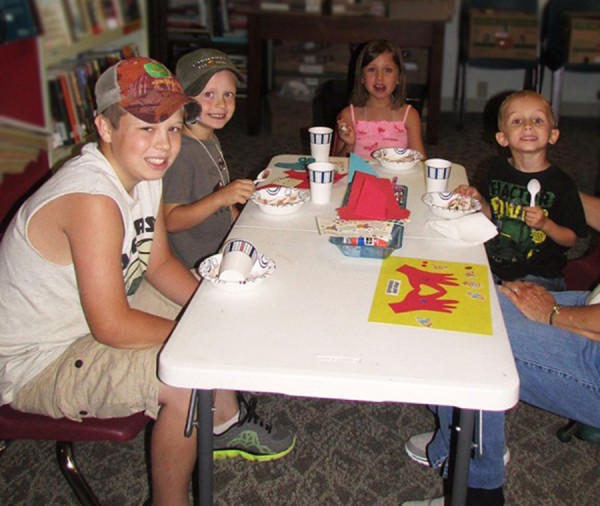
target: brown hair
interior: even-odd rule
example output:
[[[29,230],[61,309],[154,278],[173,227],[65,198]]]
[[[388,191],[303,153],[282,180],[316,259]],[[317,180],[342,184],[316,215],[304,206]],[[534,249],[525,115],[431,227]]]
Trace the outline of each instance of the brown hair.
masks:
[[[392,94],[392,109],[399,109],[405,103],[406,97],[406,76],[403,58],[402,54],[402,50],[399,45],[392,41],[386,40],[373,40],[366,43],[361,50],[357,58],[354,79],[354,85],[350,101],[353,106],[362,107],[366,105],[369,95],[362,81],[362,69],[383,53],[391,53],[394,61],[398,68],[398,83]]]
[[[550,104],[544,96],[532,90],[521,90],[512,93],[504,98],[499,108],[497,121],[498,123],[498,129],[500,130],[509,104],[512,100],[522,98],[533,98],[542,102],[550,119],[553,129],[556,124],[552,108]]]
[[[101,113],[107,120],[114,129],[118,129],[120,123],[120,119],[127,114],[127,111],[117,104],[113,104]]]

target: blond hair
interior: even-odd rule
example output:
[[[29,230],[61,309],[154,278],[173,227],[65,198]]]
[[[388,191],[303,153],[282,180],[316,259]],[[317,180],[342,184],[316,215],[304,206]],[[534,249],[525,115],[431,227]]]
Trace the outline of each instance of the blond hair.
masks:
[[[498,120],[498,129],[501,129],[506,113],[506,111],[511,101],[521,98],[532,98],[541,101],[551,122],[552,127],[554,128],[556,123],[551,105],[544,96],[532,90],[521,90],[512,93],[504,98],[499,108],[497,122]]]

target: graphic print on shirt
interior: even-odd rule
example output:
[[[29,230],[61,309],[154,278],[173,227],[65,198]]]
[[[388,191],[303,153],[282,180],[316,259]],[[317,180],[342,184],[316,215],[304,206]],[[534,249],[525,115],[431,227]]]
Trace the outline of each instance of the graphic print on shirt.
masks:
[[[135,236],[131,243],[129,252],[122,255],[122,267],[124,278],[126,293],[128,297],[135,294],[142,281],[148,266],[149,262],[155,226],[155,218],[152,216],[135,220],[134,225],[136,232]]]
[[[490,203],[494,220],[498,229],[498,235],[486,244],[487,254],[496,261],[502,263],[524,262],[532,258],[541,244],[545,243],[547,236],[543,231],[531,228],[524,222],[524,207],[529,205],[529,192],[525,186],[505,181],[494,180],[490,182]],[[548,215],[548,208],[552,207],[555,197],[554,192],[541,192],[538,196],[537,205],[541,207],[545,215]]]

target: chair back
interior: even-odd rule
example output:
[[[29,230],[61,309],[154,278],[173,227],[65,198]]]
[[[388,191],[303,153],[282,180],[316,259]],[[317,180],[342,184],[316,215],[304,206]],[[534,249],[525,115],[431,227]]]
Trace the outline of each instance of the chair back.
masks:
[[[469,11],[472,9],[488,9],[502,11],[506,11],[523,12],[537,15],[538,9],[538,0],[461,0],[459,19],[459,57],[462,62],[468,60],[469,31]],[[520,68],[522,65],[517,63],[516,66]]]
[[[563,67],[567,63],[568,55],[567,50],[568,46],[567,33],[564,26],[565,20],[563,16],[565,12],[592,12],[596,13],[600,12],[600,0],[549,0],[545,6],[542,14],[541,45],[541,58],[543,64],[553,71]]]

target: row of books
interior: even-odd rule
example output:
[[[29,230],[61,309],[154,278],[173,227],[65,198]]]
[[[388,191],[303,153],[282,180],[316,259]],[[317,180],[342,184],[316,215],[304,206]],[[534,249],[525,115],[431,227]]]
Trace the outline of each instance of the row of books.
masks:
[[[326,3],[322,0],[258,0],[258,6],[261,10],[285,12],[290,11],[298,12],[319,13],[324,12],[323,4]]]
[[[386,0],[258,0],[258,5],[261,10],[286,12],[291,11],[313,13],[321,13],[326,14],[356,16],[370,16],[385,17],[387,9]]]
[[[168,32],[208,33],[212,37],[224,37],[245,36],[247,32],[247,15],[242,10],[252,5],[252,0],[169,0],[167,16]]]
[[[43,128],[36,125],[0,115],[0,184],[6,174],[17,174],[22,173],[30,162],[37,160],[42,151],[47,151],[48,147],[48,133]]]
[[[50,50],[66,46],[93,35],[124,26],[141,18],[139,0],[35,0],[38,16],[41,22],[43,35],[42,39],[44,50]]]
[[[74,61],[70,61],[53,67],[47,71],[49,100],[53,123],[52,142],[53,149],[76,144],[80,142],[89,140],[94,132],[93,122],[95,113],[94,87],[98,77],[104,70],[121,59],[138,54],[138,49],[133,43],[119,49],[86,53]]]

